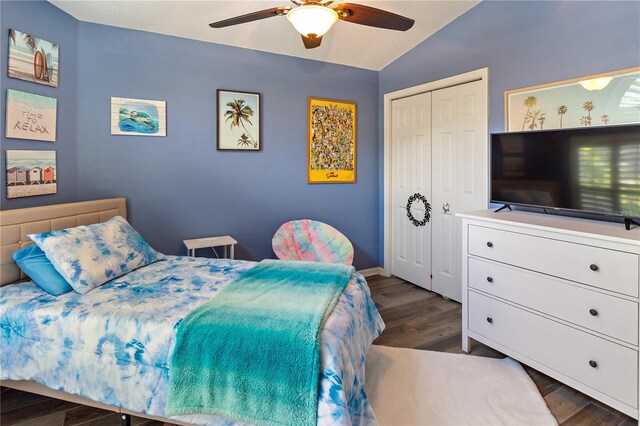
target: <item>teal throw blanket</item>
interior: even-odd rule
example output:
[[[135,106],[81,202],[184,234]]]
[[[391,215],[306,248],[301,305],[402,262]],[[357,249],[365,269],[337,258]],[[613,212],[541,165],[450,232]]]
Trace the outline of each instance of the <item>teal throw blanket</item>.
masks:
[[[170,386],[166,415],[179,415],[201,413],[222,415],[252,423],[272,425],[316,425],[317,403],[320,374],[319,337],[324,324],[354,271],[352,266],[311,262],[264,260],[232,282],[213,299],[191,312],[179,325],[170,371]]]

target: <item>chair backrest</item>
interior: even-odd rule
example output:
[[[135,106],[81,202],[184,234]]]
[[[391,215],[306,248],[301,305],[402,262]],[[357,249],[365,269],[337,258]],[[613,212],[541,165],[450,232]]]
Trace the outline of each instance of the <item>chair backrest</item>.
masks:
[[[272,245],[274,252],[279,259],[286,260],[295,260],[340,263],[351,265],[353,261],[354,251],[351,242],[340,232],[331,226],[322,222],[306,219],[301,219],[288,222],[282,225],[273,236]]]

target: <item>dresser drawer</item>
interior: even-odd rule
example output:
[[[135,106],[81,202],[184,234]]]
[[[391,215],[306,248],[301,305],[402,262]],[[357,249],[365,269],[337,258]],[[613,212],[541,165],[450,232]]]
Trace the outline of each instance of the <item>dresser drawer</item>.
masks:
[[[517,266],[550,275],[637,297],[638,293],[638,278],[639,258],[637,254],[612,250],[501,230],[472,225],[468,227],[468,252],[474,255]]]
[[[638,352],[633,350],[523,310],[472,291],[469,291],[469,329],[489,339],[523,355],[632,407],[637,408]],[[589,362],[594,362],[595,368]]]
[[[638,345],[638,303],[579,287],[566,281],[484,260],[473,258],[468,258],[468,283],[469,287],[556,317],[592,330],[635,345]]]

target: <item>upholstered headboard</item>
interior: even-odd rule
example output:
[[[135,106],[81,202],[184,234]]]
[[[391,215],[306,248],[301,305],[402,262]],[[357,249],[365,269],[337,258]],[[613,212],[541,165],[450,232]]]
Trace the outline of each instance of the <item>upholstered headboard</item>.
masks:
[[[18,209],[0,211],[0,286],[18,281],[26,277],[13,261],[12,254],[16,251],[33,243],[26,234],[46,232],[78,226],[104,222],[117,215],[126,218],[126,200],[122,198],[109,199]]]

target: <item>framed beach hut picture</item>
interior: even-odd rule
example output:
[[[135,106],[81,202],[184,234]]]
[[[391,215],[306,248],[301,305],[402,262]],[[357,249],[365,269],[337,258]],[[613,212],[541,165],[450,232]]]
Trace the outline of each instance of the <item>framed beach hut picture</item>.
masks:
[[[356,183],[356,102],[331,100],[316,98],[309,98],[308,111],[308,183]]]
[[[15,138],[54,142],[56,138],[57,100],[53,98],[15,90],[8,89],[6,99],[6,127],[5,134],[7,138]]]
[[[260,93],[255,93],[217,89],[217,150],[226,150],[258,151],[262,149],[261,136],[261,114]]]
[[[55,43],[40,39],[30,34],[24,33],[14,29],[9,29],[9,42],[8,75],[10,77],[56,87],[58,86],[59,74],[58,68],[59,62],[59,46]]]
[[[117,97],[111,97],[111,135],[118,135],[149,136],[166,136],[166,102],[153,100],[123,98]]]
[[[7,198],[16,198],[42,195],[55,194],[57,191],[56,151],[20,150],[6,150],[6,172]]]

